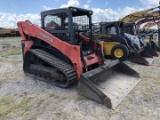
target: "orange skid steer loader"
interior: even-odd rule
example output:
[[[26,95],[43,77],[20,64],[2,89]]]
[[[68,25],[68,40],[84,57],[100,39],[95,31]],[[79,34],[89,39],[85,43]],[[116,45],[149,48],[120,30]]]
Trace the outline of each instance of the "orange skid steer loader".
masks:
[[[100,42],[92,40],[92,24],[91,15],[94,13],[90,10],[73,7],[69,7],[67,8],[55,9],[41,12],[41,18],[42,28],[35,25],[28,21],[22,21],[18,22],[19,30],[22,38],[23,64],[24,73],[30,76],[44,81],[48,81],[59,87],[65,88],[69,86],[78,81],[78,90],[79,94],[105,105],[110,108],[115,108],[123,99],[137,84],[140,80],[139,78],[139,74],[123,63],[117,60],[112,62],[105,62],[103,55],[103,44]],[[89,32],[91,38],[87,39],[81,34],[85,32]],[[82,25],[87,25],[88,27],[84,29]]]

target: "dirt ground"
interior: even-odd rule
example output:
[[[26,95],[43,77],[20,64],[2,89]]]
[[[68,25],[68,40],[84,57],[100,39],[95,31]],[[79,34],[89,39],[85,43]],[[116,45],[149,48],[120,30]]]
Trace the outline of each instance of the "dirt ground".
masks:
[[[145,66],[136,64],[126,61],[126,65],[127,64],[140,73],[141,81],[121,103],[115,110],[108,109],[103,105],[85,98],[81,96],[77,93],[76,85],[68,89],[62,89],[41,81],[35,80],[24,75],[22,68],[21,42],[21,38],[0,38],[0,119],[3,120],[160,120],[160,57],[154,57],[154,63],[150,66]]]

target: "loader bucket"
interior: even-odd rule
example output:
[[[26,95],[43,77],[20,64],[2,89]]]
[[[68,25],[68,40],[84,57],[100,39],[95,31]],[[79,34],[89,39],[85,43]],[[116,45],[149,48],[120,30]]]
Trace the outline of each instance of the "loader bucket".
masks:
[[[154,49],[157,54],[157,57],[160,56],[160,49],[153,40],[152,42],[151,40],[151,46],[153,49],[153,51]]]
[[[160,52],[160,48],[158,47],[154,41],[151,41],[151,46],[156,52]]]
[[[147,44],[144,48],[144,50],[145,50],[153,56],[159,57],[158,56],[158,54],[157,54],[155,49],[154,48],[156,44],[152,41],[151,44],[154,43],[153,47],[151,47],[153,46],[148,43]]]
[[[135,71],[129,67],[125,64],[119,61],[120,60],[116,60],[110,63],[106,64],[105,64],[102,66],[85,73],[81,75],[81,78],[78,84],[78,93],[92,100],[100,103],[103,104],[109,108],[115,109],[125,97],[140,81],[139,74]]]
[[[144,49],[139,50],[138,52],[134,52],[130,58],[128,59],[131,61],[135,63],[146,65],[151,65],[153,61],[153,56]]]

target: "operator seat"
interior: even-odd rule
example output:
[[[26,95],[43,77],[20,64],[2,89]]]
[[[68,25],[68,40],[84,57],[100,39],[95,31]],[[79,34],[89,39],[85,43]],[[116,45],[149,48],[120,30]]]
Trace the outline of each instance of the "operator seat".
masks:
[[[53,22],[55,21],[50,21],[50,22],[46,24],[46,30],[55,30],[56,28],[57,27],[58,27],[57,23]]]

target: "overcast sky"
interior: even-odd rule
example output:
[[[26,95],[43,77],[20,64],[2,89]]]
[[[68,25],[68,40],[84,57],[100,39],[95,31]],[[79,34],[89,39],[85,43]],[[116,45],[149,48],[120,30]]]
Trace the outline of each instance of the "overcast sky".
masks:
[[[155,7],[159,5],[159,0],[67,0],[19,0],[1,0],[0,5],[0,27],[12,27],[16,28],[17,27],[16,25],[17,21],[28,20],[35,24],[40,25],[40,12],[46,10],[56,8],[72,6],[84,8],[93,10],[94,14],[93,15],[93,22],[98,22],[106,20],[110,21],[111,20],[118,20],[118,19],[123,17],[128,14],[133,12],[151,7]]]

